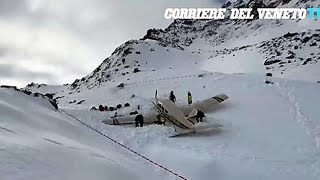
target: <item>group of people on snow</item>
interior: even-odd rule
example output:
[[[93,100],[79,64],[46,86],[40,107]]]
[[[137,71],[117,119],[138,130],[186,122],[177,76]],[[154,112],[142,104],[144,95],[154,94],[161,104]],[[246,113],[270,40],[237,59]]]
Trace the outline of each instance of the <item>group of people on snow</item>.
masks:
[[[135,127],[143,127],[144,123],[144,118],[142,114],[137,114],[135,118]],[[202,122],[205,116],[203,112],[199,110],[197,110],[197,113],[195,117],[197,121],[198,122]],[[157,121],[157,124],[161,125],[165,125],[165,121],[164,117],[162,117],[159,113],[156,117]],[[191,105],[192,103],[192,96],[190,91],[188,91],[187,95],[187,99],[188,105]],[[170,93],[169,100],[171,100],[174,104],[176,101],[176,96],[174,95],[174,91],[171,91]],[[112,116],[113,124],[119,124],[117,117],[119,117],[116,111],[113,117]],[[140,105],[139,108],[140,110]]]
[[[203,118],[205,117],[204,113],[200,110],[197,110],[197,113],[195,117],[197,122],[203,122]],[[192,96],[190,91],[188,91],[187,96],[188,105],[191,105],[192,103]],[[169,99],[174,103],[176,102],[176,98],[173,91],[171,91],[170,94]]]
[[[176,98],[173,91],[171,91],[170,94],[169,98],[174,104],[176,102]],[[189,90],[187,95],[188,105],[191,105],[192,103],[192,96],[190,91]]]

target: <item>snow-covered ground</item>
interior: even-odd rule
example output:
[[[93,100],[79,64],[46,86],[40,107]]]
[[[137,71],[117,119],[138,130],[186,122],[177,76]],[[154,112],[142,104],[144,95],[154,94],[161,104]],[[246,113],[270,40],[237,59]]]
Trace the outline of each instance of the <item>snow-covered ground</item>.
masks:
[[[55,110],[47,101],[41,98],[30,97],[20,92],[0,88],[0,180],[46,180],[69,179],[80,180],[97,179],[162,179],[170,175],[162,173],[160,177],[159,172],[155,171],[150,165],[122,149],[95,132],[86,128],[79,123],[63,113]]]
[[[221,22],[199,21],[186,22],[176,21],[170,25],[166,31],[154,30],[143,40],[128,41],[115,50],[113,54],[102,62],[93,72],[69,85],[57,86],[33,84],[25,88],[33,92],[52,93],[60,108],[126,146],[189,179],[246,180],[266,179],[318,180],[320,176],[320,105],[319,34],[319,23],[308,21],[258,21],[238,22],[225,21]],[[47,101],[10,90],[0,89],[0,179],[130,179],[179,179],[173,175],[98,134],[61,111],[55,111]],[[117,110],[118,114],[127,115],[141,106],[139,113],[144,114],[154,110],[151,102],[157,89],[159,98],[168,98],[171,89],[176,93],[178,105],[186,105],[188,90],[192,93],[194,103],[221,93],[228,95],[230,99],[215,107],[207,116],[204,123],[198,124],[199,132],[175,138],[168,138],[173,132],[173,128],[169,126],[148,125],[142,128],[135,128],[131,125],[121,126],[108,126],[101,121],[108,120],[115,112],[103,112],[90,110],[93,105],[96,109],[99,105],[114,106],[130,103],[130,107],[123,107]],[[265,75],[270,71],[275,78],[269,78],[274,84],[265,84]],[[301,6],[314,2],[299,2]],[[116,87],[121,83],[125,83],[123,88]],[[133,72],[136,67],[140,72]],[[294,0],[290,4],[298,2]]]
[[[122,143],[190,179],[298,179],[305,179],[316,180],[320,175],[320,160],[319,156],[320,144],[320,113],[317,109],[320,101],[318,94],[320,88],[319,84],[279,79],[274,79],[275,83],[271,86],[264,83],[264,76],[237,74],[232,75],[209,73],[203,77],[191,76],[192,77],[169,78],[162,77],[158,80],[128,84],[124,89],[112,92],[115,99],[110,98],[107,102],[115,104],[123,101],[138,102],[144,107],[151,107],[149,100],[153,98],[154,90],[158,89],[159,96],[167,99],[167,90],[171,88],[175,91],[179,104],[186,104],[186,88],[193,93],[194,100],[200,100],[222,92],[226,93],[231,98],[207,115],[206,122],[199,125],[206,130],[197,133],[175,138],[167,138],[173,132],[173,128],[154,125],[138,128],[131,126],[110,126],[100,122],[109,118],[113,113],[90,111],[86,108],[69,109],[68,112]],[[145,97],[145,99],[130,100],[130,94],[135,94],[139,97]],[[108,90],[107,86],[101,89]],[[119,112],[124,113],[125,109]]]
[[[266,179],[317,180],[320,175],[320,128],[319,95],[320,85],[316,83],[278,79],[272,79],[274,84],[264,84],[265,77],[259,75],[211,73],[203,71],[182,75],[182,72],[177,71],[170,73],[142,78],[143,73],[132,79],[131,83],[127,83],[123,89],[118,89],[115,84],[121,80],[107,83],[102,87],[76,93],[69,100],[74,98],[87,99],[84,103],[77,106],[65,103],[63,109],[91,126],[130,148],[171,170],[189,179]],[[0,94],[1,115],[0,119],[1,161],[1,179],[102,179],[180,179],[165,171],[100,135],[59,111],[54,111],[49,102],[9,90],[1,89]],[[135,109],[137,104],[142,105],[142,112],[152,111],[150,100],[153,98],[155,89],[158,89],[159,98],[167,98],[169,88],[174,90],[179,104],[186,104],[186,91],[191,90],[195,102],[222,92],[230,96],[227,101],[213,109],[211,113],[206,114],[205,122],[198,125],[199,132],[175,138],[168,138],[174,131],[172,127],[168,126],[149,125],[142,128],[135,128],[131,125],[121,126],[113,126],[107,125],[101,122],[112,116],[114,112],[102,112],[89,110],[91,105],[99,99],[107,104],[115,104],[123,102],[130,102],[132,107],[119,109],[118,113],[125,114]],[[131,99],[132,94],[137,96]],[[202,73],[202,77],[197,76]]]

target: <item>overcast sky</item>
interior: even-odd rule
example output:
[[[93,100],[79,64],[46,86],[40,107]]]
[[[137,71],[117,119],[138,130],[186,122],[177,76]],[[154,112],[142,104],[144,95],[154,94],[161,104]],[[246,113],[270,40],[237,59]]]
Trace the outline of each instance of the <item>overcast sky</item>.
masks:
[[[144,36],[149,28],[164,28],[170,24],[171,20],[164,19],[164,10],[168,7],[220,7],[222,0],[108,0],[0,0],[0,84],[16,85],[22,87],[31,82],[45,83],[50,84],[60,84],[73,82],[76,78],[80,78],[88,74],[92,71],[107,57],[112,53],[114,49],[126,41],[132,39],[138,39]]]

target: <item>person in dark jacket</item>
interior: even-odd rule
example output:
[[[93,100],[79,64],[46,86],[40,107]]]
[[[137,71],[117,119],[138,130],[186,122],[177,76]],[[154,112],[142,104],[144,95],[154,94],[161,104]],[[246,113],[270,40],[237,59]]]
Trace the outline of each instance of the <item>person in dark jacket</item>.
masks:
[[[140,114],[138,114],[135,118],[135,126],[138,127],[139,127],[140,124],[140,127],[143,127],[144,121],[144,117]]]
[[[200,118],[200,122],[203,122],[203,118],[205,117],[204,113],[202,111],[198,110],[197,112],[196,119],[198,123]]]
[[[173,91],[171,91],[170,94],[169,99],[173,102],[175,103],[176,99],[176,98]]]
[[[116,125],[116,124],[119,125],[119,122],[117,118],[118,116],[117,112],[116,111],[113,117],[112,116],[113,122],[113,124]]]
[[[188,105],[192,104],[192,96],[189,90],[188,92]]]

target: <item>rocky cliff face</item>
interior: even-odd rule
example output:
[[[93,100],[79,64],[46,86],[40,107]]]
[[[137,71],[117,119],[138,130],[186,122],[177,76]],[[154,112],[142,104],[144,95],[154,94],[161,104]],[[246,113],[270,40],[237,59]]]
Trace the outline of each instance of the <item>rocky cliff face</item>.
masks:
[[[319,60],[319,23],[308,20],[260,20],[256,18],[252,20],[231,20],[227,19],[221,20],[174,20],[166,29],[149,29],[144,37],[138,40],[131,40],[121,45],[91,73],[81,79],[75,80],[70,86],[70,90],[76,90],[82,87],[90,89],[100,85],[107,81],[112,81],[113,77],[126,76],[130,76],[130,74],[140,72],[140,68],[158,69],[162,67],[157,65],[152,66],[153,61],[160,61],[152,57],[159,56],[163,56],[163,52],[166,51],[166,58],[171,56],[177,58],[177,52],[185,54],[196,55],[199,63],[206,60],[210,60],[213,64],[223,60],[225,56],[231,55],[236,59],[238,58],[237,53],[246,53],[250,54],[250,51],[256,51],[264,58],[257,58],[261,65],[264,66],[265,72],[260,73],[273,72],[276,74],[282,74],[291,69],[307,65],[317,64]],[[319,2],[315,1],[295,0],[251,0],[247,1],[239,0],[235,2],[228,2],[222,6],[228,8],[251,8],[256,9],[260,7],[297,7],[318,6]]]

